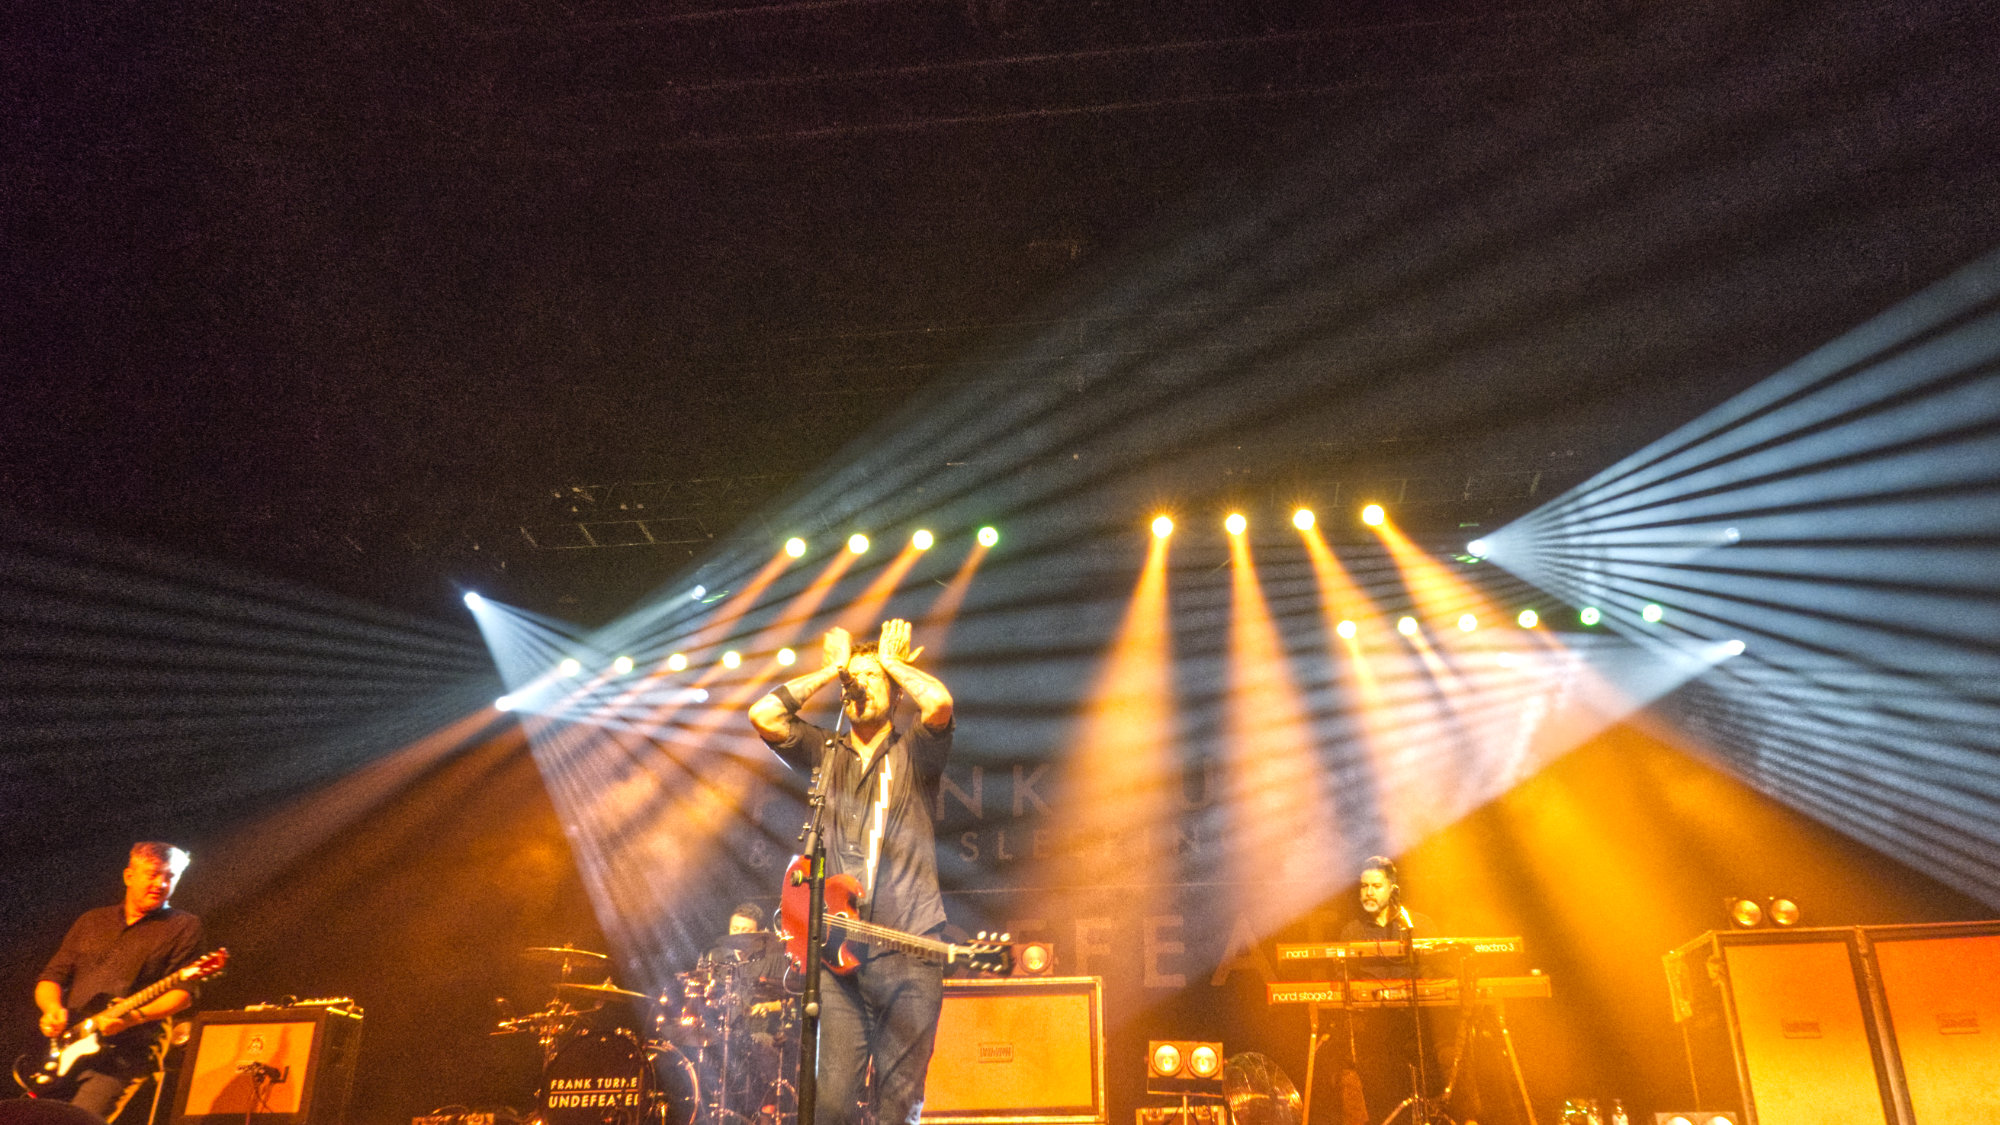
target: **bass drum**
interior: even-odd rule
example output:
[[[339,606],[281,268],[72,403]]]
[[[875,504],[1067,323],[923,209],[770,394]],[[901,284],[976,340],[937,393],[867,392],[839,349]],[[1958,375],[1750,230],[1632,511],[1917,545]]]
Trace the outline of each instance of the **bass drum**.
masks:
[[[607,1030],[583,1029],[562,1045],[546,1067],[535,1120],[541,1125],[652,1125],[649,1115],[657,1099],[646,1052],[631,1031],[616,1028]]]
[[[647,1044],[646,1051],[657,1091],[648,1118],[649,1125],[707,1125],[702,1102],[702,1088],[698,1069],[693,1060],[672,1043],[655,1041]]]

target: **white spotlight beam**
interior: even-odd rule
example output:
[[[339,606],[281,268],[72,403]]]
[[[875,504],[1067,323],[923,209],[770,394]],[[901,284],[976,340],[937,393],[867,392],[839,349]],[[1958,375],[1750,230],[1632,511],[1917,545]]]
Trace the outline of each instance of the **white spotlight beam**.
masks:
[[[1606,626],[1651,645],[1677,635],[1748,641],[1748,653],[1660,706],[1753,785],[1998,907],[2000,902],[2000,752],[2000,571],[1991,560],[2000,535],[2000,254],[1995,254],[1798,362],[1760,385],[1488,537],[1489,560],[1574,603],[1603,606]],[[1634,611],[1648,601],[1668,607],[1664,622],[1643,625]]]

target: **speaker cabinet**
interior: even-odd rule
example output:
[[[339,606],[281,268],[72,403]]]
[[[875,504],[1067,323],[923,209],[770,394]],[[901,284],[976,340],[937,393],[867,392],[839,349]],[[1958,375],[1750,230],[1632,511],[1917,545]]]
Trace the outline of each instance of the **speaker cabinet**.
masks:
[[[1107,1121],[1101,979],[1096,977],[1049,977],[1024,980],[947,980],[935,1051],[928,1069],[923,1119],[935,1125],[978,1125],[1001,1122],[1043,1125],[1102,1125]]]
[[[2000,921],[1881,927],[1730,931],[1705,934],[1665,957],[1672,1010],[1684,1036],[1695,1092],[1702,1105],[1736,1104],[1746,1125],[1953,1125],[1967,1121],[1997,1121],[1994,1092],[2000,1089]]]
[[[1939,1125],[1997,1119],[1996,1095],[2000,1095],[2000,934],[1957,937],[1898,937],[1889,931],[1874,936],[1873,949],[1915,1122]]]
[[[314,1006],[198,1013],[182,1067],[172,1115],[174,1125],[344,1125],[360,1042],[361,1016],[357,1011],[334,1007]]]
[[[1884,1125],[1887,1120],[1871,1036],[1848,942],[1838,935],[1831,941],[1726,946],[1724,952],[1744,1067],[1760,1125]]]

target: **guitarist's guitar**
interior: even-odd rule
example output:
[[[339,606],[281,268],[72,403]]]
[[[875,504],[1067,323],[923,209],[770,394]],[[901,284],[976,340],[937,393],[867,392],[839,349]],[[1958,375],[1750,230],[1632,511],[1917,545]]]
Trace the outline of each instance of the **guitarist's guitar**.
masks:
[[[908,933],[860,920],[857,903],[861,896],[859,881],[847,873],[829,876],[825,890],[825,919],[828,936],[821,963],[838,975],[850,975],[861,962],[849,943],[898,950],[949,966],[964,965],[976,970],[1004,975],[1011,972],[1013,958],[1008,934],[990,938],[982,932],[974,942],[959,944]],[[799,856],[788,867],[781,893],[780,934],[793,967],[803,972],[806,965],[809,903],[808,858]]]
[[[74,1085],[70,1075],[78,1063],[103,1048],[99,1029],[165,994],[186,984],[218,975],[226,965],[229,955],[226,948],[219,948],[141,990],[112,1002],[86,1019],[69,1027],[62,1035],[51,1041],[47,1054],[39,1060],[26,1055],[17,1060],[13,1072],[17,1082],[32,1098],[59,1098],[70,1092]]]

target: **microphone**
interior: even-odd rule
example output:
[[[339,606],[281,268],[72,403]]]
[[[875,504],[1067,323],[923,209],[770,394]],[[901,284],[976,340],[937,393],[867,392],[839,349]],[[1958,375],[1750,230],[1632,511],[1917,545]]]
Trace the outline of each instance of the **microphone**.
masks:
[[[1396,905],[1396,912],[1406,932],[1415,929],[1411,914],[1407,907],[1398,901]]]
[[[254,1061],[236,1066],[236,1071],[250,1076],[256,1084],[282,1084],[288,1076],[289,1068],[281,1070],[260,1062]]]

